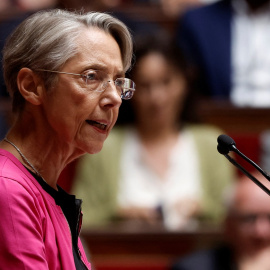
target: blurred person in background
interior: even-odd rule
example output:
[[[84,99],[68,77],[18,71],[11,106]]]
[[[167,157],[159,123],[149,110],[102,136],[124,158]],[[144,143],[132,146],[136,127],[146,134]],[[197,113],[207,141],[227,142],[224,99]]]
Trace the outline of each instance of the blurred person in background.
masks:
[[[178,44],[188,56],[190,62],[194,68],[198,85],[197,90],[204,97],[227,100],[232,102],[238,106],[270,107],[270,80],[269,76],[270,68],[270,50],[268,45],[270,42],[269,25],[270,19],[270,0],[223,0],[212,4],[192,9],[179,16],[179,22],[176,33]]]
[[[228,191],[226,201],[227,214],[224,223],[224,245],[211,249],[197,252],[181,259],[172,266],[171,270],[262,270],[268,270],[270,267],[270,199],[268,195],[255,184],[246,176],[241,176]],[[270,184],[260,173],[256,172],[252,174],[261,182],[270,189]]]
[[[78,161],[73,192],[82,197],[85,205],[84,216],[85,227],[103,224],[108,224],[115,219],[130,220],[147,224],[157,224],[162,223],[167,229],[194,229],[201,218],[211,223],[218,223],[223,215],[223,208],[221,204],[221,195],[224,189],[232,180],[234,176],[234,171],[216,151],[216,139],[220,132],[217,128],[196,123],[195,110],[192,106],[194,99],[190,86],[188,70],[184,58],[171,39],[164,33],[157,33],[135,40],[135,64],[132,70],[131,77],[136,83],[136,92],[131,103],[123,102],[117,129],[115,128],[101,153],[94,157],[87,155]]]

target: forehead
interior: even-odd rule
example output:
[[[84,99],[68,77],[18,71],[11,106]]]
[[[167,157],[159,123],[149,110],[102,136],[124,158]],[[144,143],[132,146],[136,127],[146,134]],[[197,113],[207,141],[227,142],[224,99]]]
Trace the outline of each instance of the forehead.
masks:
[[[119,73],[123,72],[123,66],[122,57],[119,45],[113,37],[109,34],[100,29],[93,27],[87,28],[82,31],[77,40],[77,52],[76,56],[71,59],[69,64],[74,65],[77,67],[86,68],[90,68],[101,69],[107,72],[111,72],[111,71]]]
[[[250,180],[247,180],[247,182],[241,184],[243,185],[239,186],[238,191],[236,194],[236,202],[235,204],[237,209],[243,211],[262,211],[269,212],[270,214],[270,198],[263,190]]]
[[[147,69],[148,71],[148,67],[151,67],[156,69],[161,68],[168,68],[168,63],[165,58],[164,56],[159,53],[155,52],[151,52],[140,58],[137,64],[140,68],[141,69]]]
[[[141,57],[138,61],[135,68],[135,75],[139,77],[135,79],[137,80],[140,79],[144,80],[147,78],[151,79],[158,78],[162,78],[165,76],[172,75],[174,70],[174,66],[166,59],[164,55],[158,52],[151,52]],[[179,73],[178,69],[176,73]]]

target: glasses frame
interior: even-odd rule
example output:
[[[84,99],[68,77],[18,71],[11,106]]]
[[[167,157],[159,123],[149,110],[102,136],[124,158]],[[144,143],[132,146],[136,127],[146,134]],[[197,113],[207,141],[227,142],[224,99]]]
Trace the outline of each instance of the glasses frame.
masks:
[[[102,85],[101,90],[93,89],[90,90],[97,92],[103,92],[105,91],[108,84],[108,83],[113,82],[116,87],[117,87],[117,81],[121,80],[128,81],[128,84],[135,86],[131,88],[129,88],[121,87],[121,91],[122,90],[120,94],[121,99],[128,100],[132,98],[136,89],[136,85],[131,79],[123,77],[119,78],[115,79],[117,80],[107,80],[102,82]],[[44,72],[48,72],[60,74],[65,74],[70,75],[79,76],[85,79],[85,82],[87,86],[87,81],[89,78],[84,74],[72,73],[68,72],[56,71],[44,69],[35,69],[35,71]],[[89,69],[90,70],[98,72],[102,72],[106,74],[104,71],[99,70]],[[124,95],[131,91],[132,95]],[[128,89],[125,91],[123,90]]]

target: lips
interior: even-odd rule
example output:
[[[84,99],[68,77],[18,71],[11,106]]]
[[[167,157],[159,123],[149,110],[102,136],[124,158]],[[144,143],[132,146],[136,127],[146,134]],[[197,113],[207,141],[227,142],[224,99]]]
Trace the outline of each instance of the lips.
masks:
[[[87,123],[103,131],[105,131],[107,129],[107,125],[96,121],[90,120],[86,120]]]

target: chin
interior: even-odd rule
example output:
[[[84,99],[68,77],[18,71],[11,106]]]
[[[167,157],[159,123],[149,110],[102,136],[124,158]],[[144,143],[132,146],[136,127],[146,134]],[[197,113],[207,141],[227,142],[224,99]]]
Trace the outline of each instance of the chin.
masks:
[[[89,152],[89,154],[95,154],[99,153],[102,149],[101,147],[101,149]]]
[[[103,143],[97,143],[93,148],[93,146],[88,148],[86,151],[87,153],[91,154],[95,154],[99,153],[102,149],[103,147]]]

